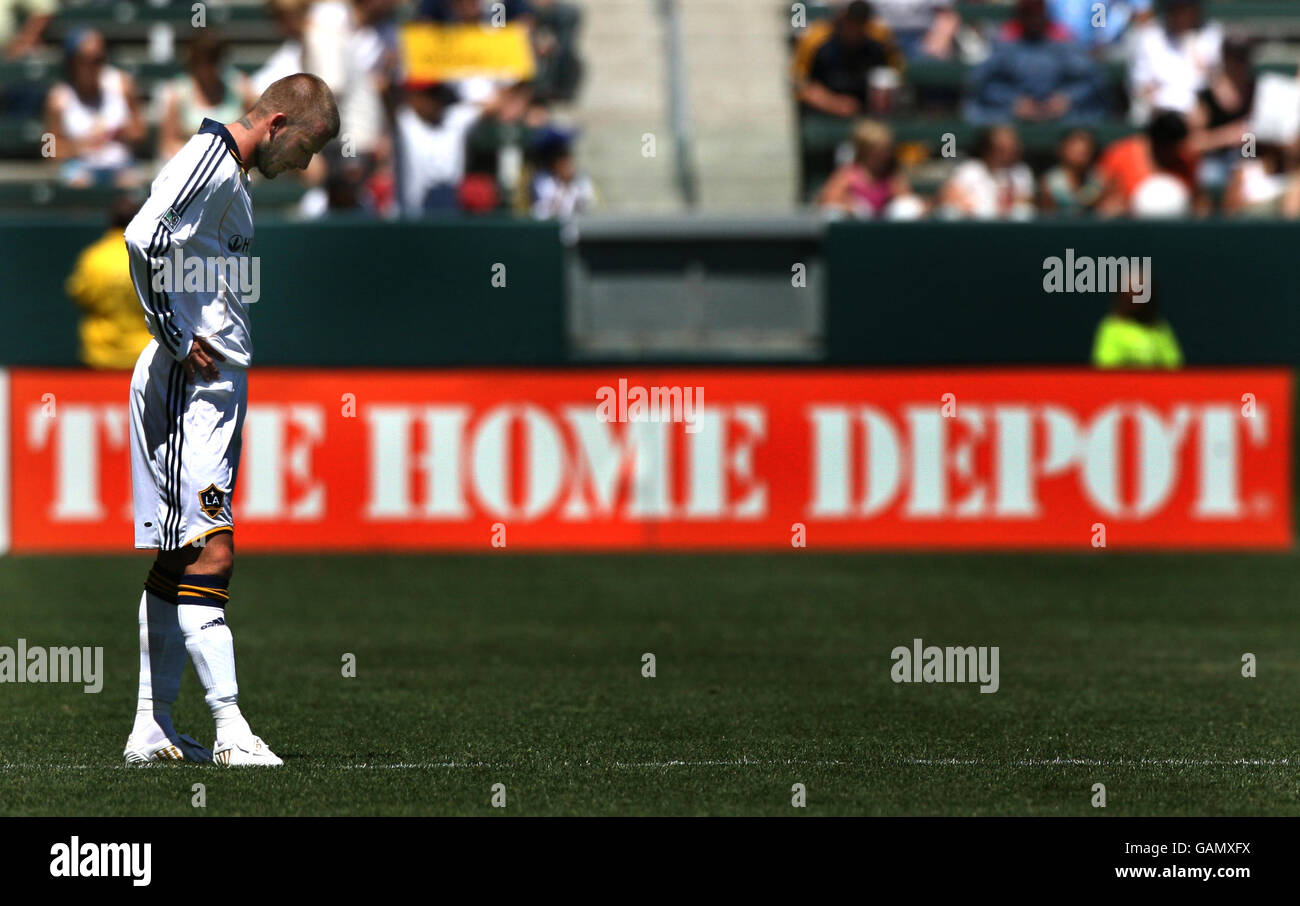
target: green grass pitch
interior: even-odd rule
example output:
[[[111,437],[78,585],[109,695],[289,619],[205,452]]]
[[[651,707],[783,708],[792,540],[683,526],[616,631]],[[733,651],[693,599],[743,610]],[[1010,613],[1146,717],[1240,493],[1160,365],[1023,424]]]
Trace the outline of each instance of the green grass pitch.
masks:
[[[1299,814],[1300,558],[1292,555],[1140,555],[1098,551],[1075,555],[828,555],[797,551],[782,555],[240,556],[231,590],[242,707],[255,729],[287,761],[283,770],[225,769],[197,764],[124,768],[120,755],[134,710],[137,663],[136,608],[149,557],[0,558],[0,644],[104,646],[104,689],[92,695],[73,685],[0,684],[0,815],[626,814],[1147,815]],[[933,645],[999,645],[1001,689],[984,695],[973,685],[892,683],[890,651],[918,637]],[[191,666],[174,713],[177,727],[211,745],[212,726]],[[1258,677],[1242,678],[1240,660],[1247,651],[1258,657]],[[192,806],[192,783],[205,784],[207,808]],[[1091,806],[1094,783],[1106,784],[1107,807]],[[795,783],[806,785],[807,808],[790,805]],[[356,655],[356,678],[341,675],[344,654]],[[506,807],[492,808],[492,787],[505,784]],[[645,652],[656,657],[656,677],[641,676]]]

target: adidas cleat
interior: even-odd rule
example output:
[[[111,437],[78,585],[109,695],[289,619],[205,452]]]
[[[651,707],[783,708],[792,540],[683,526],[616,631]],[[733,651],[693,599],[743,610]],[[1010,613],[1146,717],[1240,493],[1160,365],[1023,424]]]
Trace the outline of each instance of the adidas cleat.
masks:
[[[124,752],[124,759],[127,764],[146,764],[156,762],[180,762],[209,763],[213,761],[213,753],[188,735],[181,734],[172,738],[164,737],[151,744],[141,744],[134,738],[128,739]]]
[[[260,737],[251,736],[242,740],[226,741],[219,740],[214,743],[213,759],[215,763],[227,766],[283,766],[283,761],[271,751]]]

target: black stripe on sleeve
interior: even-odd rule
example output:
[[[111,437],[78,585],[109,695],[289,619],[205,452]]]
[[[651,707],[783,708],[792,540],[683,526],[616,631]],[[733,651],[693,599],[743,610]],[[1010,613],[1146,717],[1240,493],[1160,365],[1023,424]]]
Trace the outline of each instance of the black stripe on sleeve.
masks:
[[[147,293],[148,301],[146,306],[158,325],[159,339],[169,353],[175,356],[178,349],[178,340],[174,334],[175,328],[171,323],[172,313],[170,301],[165,290],[157,291],[154,288],[155,262],[165,258],[168,235],[161,222],[156,229],[147,251],[148,281]]]

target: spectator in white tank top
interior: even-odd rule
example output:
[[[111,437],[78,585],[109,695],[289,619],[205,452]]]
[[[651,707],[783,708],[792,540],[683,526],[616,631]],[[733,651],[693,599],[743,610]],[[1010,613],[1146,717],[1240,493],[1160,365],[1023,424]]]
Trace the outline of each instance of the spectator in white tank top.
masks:
[[[145,136],[145,124],[138,111],[133,81],[124,73],[108,64],[104,38],[96,31],[79,29],[69,34],[65,42],[65,80],[51,89],[46,105],[46,131],[54,136],[53,158],[61,163],[60,175],[65,182],[75,186],[102,184],[130,185],[138,180],[131,147]]]

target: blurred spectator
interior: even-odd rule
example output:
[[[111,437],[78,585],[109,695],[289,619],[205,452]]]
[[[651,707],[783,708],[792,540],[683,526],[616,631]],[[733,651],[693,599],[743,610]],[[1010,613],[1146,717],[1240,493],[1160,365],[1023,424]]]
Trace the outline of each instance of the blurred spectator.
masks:
[[[1208,85],[1198,93],[1196,105],[1188,118],[1192,146],[1201,156],[1200,185],[1216,190],[1225,186],[1233,167],[1241,158],[1242,145],[1255,100],[1256,80],[1251,59],[1251,43],[1243,39],[1238,38],[1224,41],[1221,63],[1211,76]]]
[[[876,24],[868,4],[860,0],[854,0],[838,11],[831,23],[813,23],[797,46],[792,68],[797,99],[805,108],[834,116],[849,117],[857,116],[868,110],[879,113],[886,112],[899,83],[897,69],[891,68],[891,47],[884,42],[889,32]]]
[[[1043,211],[1068,216],[1078,216],[1090,210],[1100,198],[1101,186],[1093,167],[1097,150],[1094,136],[1087,129],[1075,128],[1065,132],[1058,144],[1057,163],[1042,176],[1040,182],[1040,207]]]
[[[862,218],[884,217],[896,200],[911,196],[911,191],[906,178],[899,170],[893,135],[886,125],[865,119],[855,127],[853,134],[854,158],[834,172],[818,195],[817,204],[824,209]]]
[[[347,92],[352,60],[349,48],[354,29],[351,6],[347,0],[313,0],[308,7],[302,35],[302,71],[313,73],[325,81],[340,103]]]
[[[315,158],[301,177],[309,188],[300,201],[298,215],[307,218],[319,217],[331,210],[363,211],[384,216],[396,214],[394,192],[395,178],[388,106],[390,93],[400,67],[400,52],[396,14],[396,0],[351,0],[346,5],[329,0],[319,0],[308,9],[302,23],[302,67],[323,77],[337,98],[342,126],[337,149],[332,145]]]
[[[405,102],[396,112],[397,140],[399,144],[399,188],[402,211],[406,216],[417,216],[423,213],[454,210],[457,206],[457,191],[465,174],[466,136],[484,111],[479,105],[461,102],[455,88],[445,82],[428,86],[412,86],[405,92]]]
[[[1153,8],[1153,0],[1108,0],[1104,4],[1093,0],[1048,0],[1048,14],[1051,21],[1058,23],[1069,33],[1070,39],[1090,49],[1097,51],[1117,45],[1130,27],[1150,19]]]
[[[58,5],[56,0],[0,0],[0,47],[6,60],[19,59],[30,54],[40,46],[41,36],[56,12]],[[18,14],[20,10],[25,14],[20,23]]]
[[[1177,369],[1183,366],[1183,353],[1170,326],[1161,316],[1156,297],[1153,293],[1145,302],[1139,301],[1137,295],[1130,289],[1116,294],[1111,312],[1102,319],[1095,334],[1092,358],[1096,368],[1135,369]]]
[[[1162,111],[1155,116],[1144,132],[1118,140],[1105,149],[1096,167],[1102,184],[1102,198],[1098,204],[1098,213],[1108,216],[1140,214],[1152,215],[1154,206],[1163,209],[1176,202],[1169,193],[1175,191],[1170,180],[1184,187],[1189,204],[1196,194],[1197,156],[1188,141],[1189,130],[1183,117],[1174,111]],[[1149,179],[1162,176],[1146,188],[1147,195],[1139,205],[1138,192]],[[1172,202],[1162,202],[1162,196],[1170,197]]]
[[[378,213],[377,202],[367,193],[366,183],[371,174],[369,162],[362,158],[355,157],[347,158],[338,153],[338,145],[331,143],[323,153],[330,156],[327,167],[327,177],[324,189],[326,202],[321,213],[327,212],[334,213],[362,212],[370,214]]]
[[[108,64],[104,40],[97,31],[75,28],[64,40],[65,81],[52,86],[46,104],[46,130],[55,136],[55,157],[63,162],[60,177],[70,185],[128,184],[139,176],[133,170],[132,146],[145,136],[145,124],[137,109],[135,87],[129,76]]]
[[[556,0],[533,0],[533,25],[532,44],[538,68],[536,79],[538,95],[546,100],[574,100],[584,71],[577,52],[577,35],[581,17],[579,9],[573,4]]]
[[[342,143],[330,142],[321,153],[326,159],[326,177],[323,185],[312,189],[299,203],[298,214],[306,219],[341,213],[364,214],[368,216],[389,218],[398,214],[398,206],[395,194],[395,179],[390,170],[380,168],[373,156],[344,156]]]
[[[303,42],[311,0],[268,0],[266,5],[269,16],[284,39],[280,45],[250,79],[252,95],[260,96],[270,84],[281,78],[303,70]]]
[[[397,215],[395,160],[388,103],[400,70],[400,51],[396,13],[397,0],[352,0],[346,41],[343,49],[345,61],[338,99],[343,127],[337,146],[331,144],[320,160],[328,173],[324,186],[311,189],[299,211],[309,216],[330,211],[360,211],[384,217]]]
[[[348,39],[344,47],[346,63],[340,92],[337,96],[343,128],[341,139],[345,145],[345,155],[367,158],[367,168],[387,169],[391,156],[386,130],[383,98],[390,87],[398,66],[398,50],[395,17],[395,0],[353,0]]]
[[[1032,218],[1035,186],[1032,171],[1021,159],[1022,148],[1014,127],[1001,125],[985,129],[977,140],[974,157],[959,164],[939,192],[940,213],[946,218],[1013,219],[1022,220]]]
[[[972,88],[966,107],[967,118],[977,123],[997,123],[1014,119],[1031,122],[1036,121],[1088,122],[1100,119],[1105,112],[1101,72],[1081,46],[1070,41],[1064,29],[1048,21],[1044,0],[1018,0],[1014,19],[1008,23],[989,58],[975,70],[971,80]]]
[[[1170,172],[1158,171],[1143,180],[1135,192],[1130,205],[1130,213],[1134,218],[1174,219],[1185,218],[1195,213],[1197,195],[1180,179]]]
[[[456,199],[459,210],[468,214],[487,214],[496,211],[500,204],[500,193],[492,174],[484,172],[470,172],[465,174],[456,192]]]
[[[134,367],[137,357],[151,339],[132,281],[123,231],[141,205],[140,199],[122,195],[114,200],[110,213],[110,225],[104,235],[81,253],[65,286],[67,294],[75,301],[83,313],[79,328],[81,361],[92,368],[129,370]]]
[[[41,36],[58,8],[55,0],[0,0],[0,57],[12,61],[33,55],[41,46]],[[0,111],[20,118],[34,118],[38,116],[45,98],[45,89],[40,83],[23,79],[0,85]],[[25,17],[19,17],[21,11]]]
[[[172,79],[161,88],[159,126],[159,147],[161,159],[168,160],[197,132],[206,117],[223,124],[236,121],[252,104],[247,79],[234,67],[224,64],[225,44],[221,39],[201,30],[189,45],[187,74]]]
[[[347,48],[353,32],[352,14],[349,3],[344,0],[267,0],[267,12],[285,40],[250,78],[253,96],[259,96],[274,81],[300,71],[310,72],[323,79],[337,96],[343,95],[351,59]]]
[[[924,58],[947,59],[953,55],[956,36],[961,23],[953,0],[874,0],[873,7],[881,22],[885,24],[908,59]]]
[[[1201,0],[1163,0],[1163,21],[1151,21],[1134,30],[1133,56],[1130,68],[1130,110],[1133,122],[1146,122],[1155,109],[1172,110],[1188,116],[1195,108],[1198,95],[1207,85],[1211,74],[1219,64],[1223,37],[1222,28],[1216,23],[1204,24]]]
[[[530,180],[525,176],[526,146],[530,132],[547,127],[550,122],[550,110],[546,104],[534,102],[531,83],[521,82],[504,87],[480,106],[482,115],[470,129],[466,139],[465,173],[487,175],[504,198],[508,198],[517,212],[526,214],[531,207]]]
[[[589,211],[595,200],[594,190],[589,179],[577,171],[572,152],[572,133],[548,126],[535,137],[531,149],[536,165],[530,188],[532,215],[539,219],[566,219]]]
[[[285,40],[250,78],[251,95],[256,99],[272,82],[299,71],[310,72],[325,81],[337,99],[342,125],[340,144],[346,141],[349,154],[369,153],[384,131],[384,108],[375,83],[366,69],[372,59],[379,29],[359,35],[364,24],[354,18],[354,5],[346,0],[267,0],[267,11]],[[320,216],[329,209],[328,166],[326,154],[317,154],[296,178],[307,188],[298,207],[298,216],[309,218]],[[356,15],[382,19],[387,3],[355,3]],[[395,35],[389,35],[395,45]]]
[[[1222,211],[1225,215],[1244,217],[1284,217],[1291,220],[1300,217],[1300,179],[1294,167],[1294,154],[1281,146],[1274,144],[1261,144],[1257,149],[1257,157],[1240,160],[1232,175],[1223,199]]]

